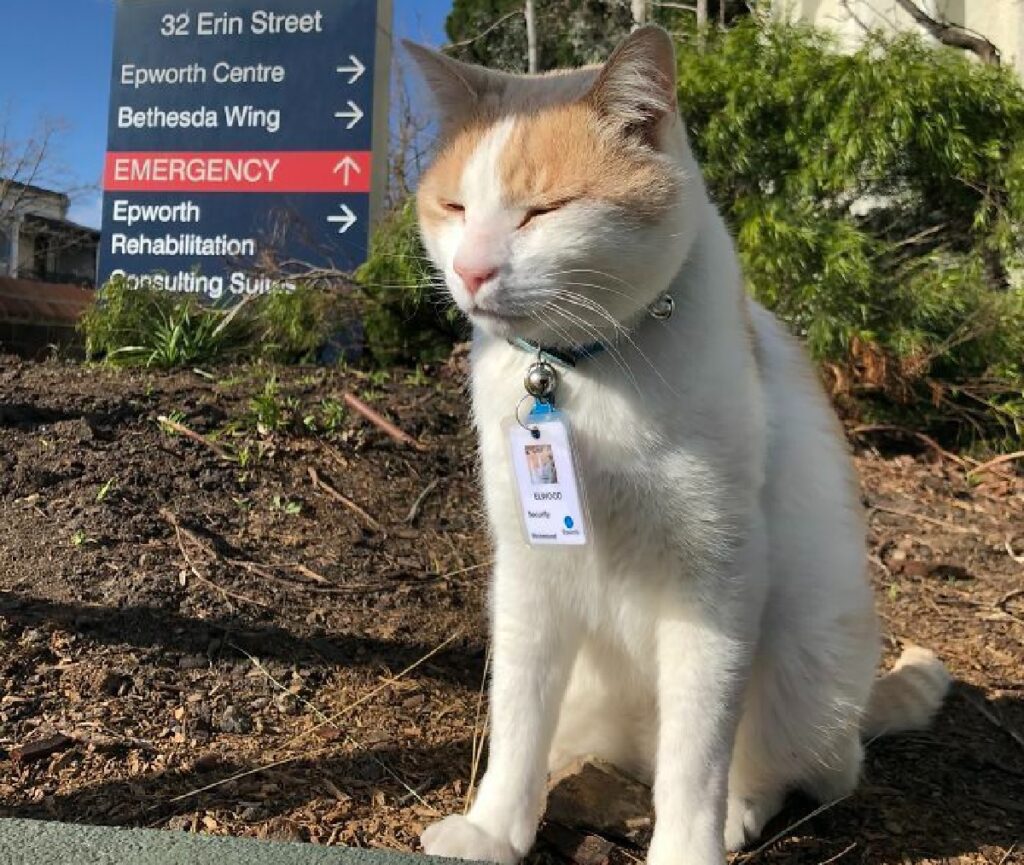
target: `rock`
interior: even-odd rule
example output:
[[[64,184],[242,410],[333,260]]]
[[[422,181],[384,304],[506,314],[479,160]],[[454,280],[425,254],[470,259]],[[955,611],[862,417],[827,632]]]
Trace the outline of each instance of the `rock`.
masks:
[[[222,732],[231,733],[249,733],[252,729],[252,720],[244,711],[232,705],[226,707],[217,720],[216,725],[217,729]]]
[[[287,818],[281,817],[275,817],[267,823],[261,826],[258,831],[258,837],[269,840],[292,842],[297,842],[305,840],[299,828]]]
[[[650,787],[628,776],[610,764],[591,758],[580,758],[552,776],[550,780],[546,816],[548,820],[571,828],[593,830],[605,835],[624,838],[639,843],[648,839],[653,825],[653,818]]]
[[[615,845],[606,839],[595,835],[591,835],[553,823],[548,823],[542,828],[541,837],[546,845],[554,848],[562,857],[575,865],[610,865],[611,855],[615,849]]]
[[[65,750],[75,745],[75,739],[62,734],[57,734],[47,738],[24,744],[11,749],[9,753],[11,761],[15,764],[25,764],[48,757],[55,753]]]
[[[196,655],[184,656],[179,659],[179,669],[184,670],[194,670],[203,669],[209,667],[209,660],[204,656]]]
[[[121,673],[114,671],[104,671],[98,676],[97,687],[102,694],[109,696],[122,696],[130,691],[133,683],[129,677]]]

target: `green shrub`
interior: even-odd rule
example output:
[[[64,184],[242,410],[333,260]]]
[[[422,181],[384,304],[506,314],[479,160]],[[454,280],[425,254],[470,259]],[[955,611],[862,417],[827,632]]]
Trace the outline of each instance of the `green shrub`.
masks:
[[[252,341],[260,347],[259,356],[266,359],[284,362],[311,361],[334,333],[342,329],[348,329],[355,314],[344,295],[335,290],[320,289],[300,283],[293,291],[273,291],[253,298],[250,309],[246,310],[246,322],[252,333]]]
[[[445,294],[421,244],[413,202],[409,200],[397,209],[374,230],[367,262],[356,271],[356,280],[359,285],[365,335],[367,346],[378,363],[388,365],[398,362],[418,363],[436,361],[446,357],[454,342],[467,337],[468,331],[461,317]]]
[[[751,293],[787,320],[832,372],[835,389],[857,397],[863,409],[934,425],[952,437],[1003,436],[1009,440],[1024,433],[1024,283],[1024,90],[1011,71],[973,63],[956,50],[925,46],[917,37],[871,38],[855,54],[839,54],[828,36],[805,27],[765,25],[749,20],[722,34],[712,35],[704,54],[684,45],[679,52],[679,98],[697,155],[715,198],[736,235]]]
[[[257,358],[285,362],[311,360],[330,335],[344,325],[342,300],[339,294],[301,284],[292,291],[275,291],[253,296],[229,308],[203,304],[193,295],[180,295],[149,288],[133,288],[124,279],[115,279],[106,284],[78,325],[84,336],[87,357],[123,365],[140,365],[163,368],[204,363],[229,358]]]

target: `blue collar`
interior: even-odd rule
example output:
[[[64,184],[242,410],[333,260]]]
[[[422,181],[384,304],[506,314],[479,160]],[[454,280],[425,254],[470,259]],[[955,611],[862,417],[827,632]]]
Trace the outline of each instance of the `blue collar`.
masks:
[[[585,345],[568,348],[545,346],[528,339],[517,337],[507,339],[509,344],[526,352],[537,356],[541,360],[556,364],[566,368],[573,368],[580,362],[594,357],[607,349],[603,342],[596,342]]]

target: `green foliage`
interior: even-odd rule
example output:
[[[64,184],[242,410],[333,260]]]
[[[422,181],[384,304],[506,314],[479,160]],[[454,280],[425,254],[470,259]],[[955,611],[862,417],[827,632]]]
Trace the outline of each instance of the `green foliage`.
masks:
[[[910,36],[889,40],[874,35],[854,54],[838,54],[827,36],[804,27],[759,25],[749,20],[723,34],[711,35],[706,52],[683,46],[679,54],[679,98],[704,175],[737,238],[751,292],[788,321],[833,373],[837,390],[876,399],[879,408],[949,427],[949,433],[1022,435],[1024,325],[1024,90],[1010,71],[974,63],[953,49],[935,49]]]
[[[280,362],[308,361],[314,359],[319,348],[327,342],[332,333],[344,326],[345,318],[341,300],[338,294],[300,284],[294,291],[273,291],[253,299],[254,308],[248,315],[248,323],[253,335],[252,340],[260,346],[259,357]]]
[[[290,291],[276,291],[251,297],[228,309],[204,304],[191,295],[180,295],[149,288],[132,288],[124,279],[114,279],[104,286],[96,302],[89,308],[78,325],[85,338],[87,357],[115,364],[167,368],[241,357],[290,362],[310,359],[341,324],[341,303],[337,295],[303,284]]]
[[[453,343],[466,336],[465,324],[440,287],[422,246],[416,221],[414,205],[411,200],[406,202],[376,228],[372,238],[368,260],[355,274],[359,286],[366,343],[375,361],[383,365],[405,362],[433,362],[446,357]]]

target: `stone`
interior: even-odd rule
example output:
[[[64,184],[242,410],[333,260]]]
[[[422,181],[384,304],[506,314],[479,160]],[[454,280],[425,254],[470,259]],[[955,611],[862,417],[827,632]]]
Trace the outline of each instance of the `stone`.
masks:
[[[576,829],[592,830],[607,836],[623,838],[636,843],[648,841],[653,825],[653,814],[650,787],[629,776],[610,764],[590,757],[575,760],[550,778],[546,816],[547,820]]]

